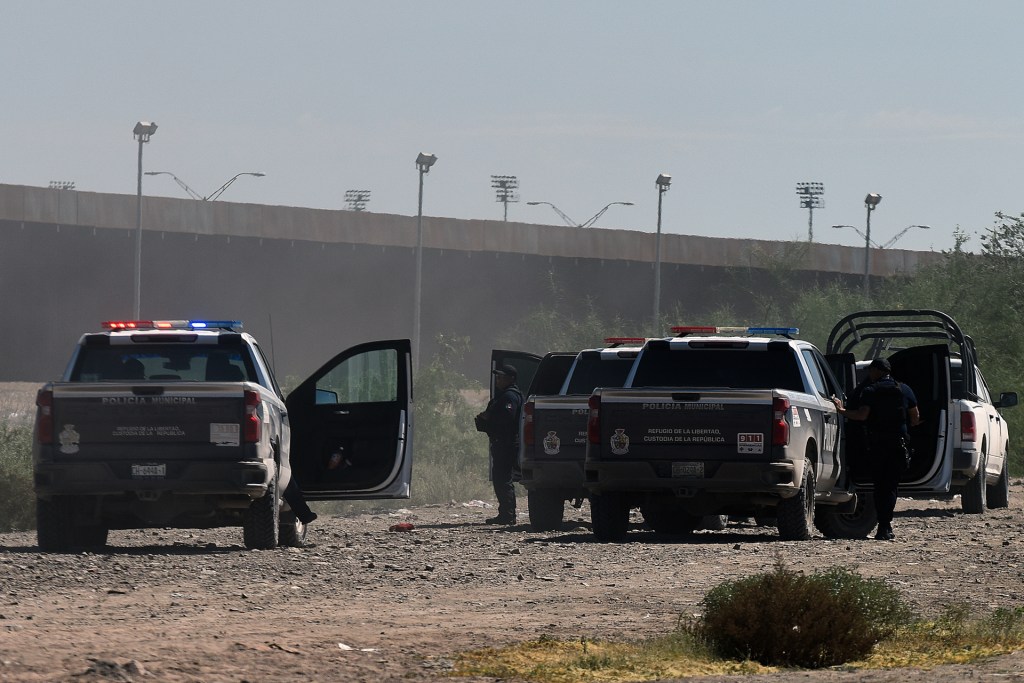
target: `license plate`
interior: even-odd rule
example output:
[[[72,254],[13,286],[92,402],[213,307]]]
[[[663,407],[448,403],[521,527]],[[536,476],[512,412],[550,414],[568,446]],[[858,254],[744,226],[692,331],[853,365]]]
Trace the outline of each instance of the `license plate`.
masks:
[[[689,478],[704,478],[704,462],[672,462],[672,477]]]
[[[164,478],[166,475],[166,464],[133,464],[131,468],[131,473],[133,478]]]

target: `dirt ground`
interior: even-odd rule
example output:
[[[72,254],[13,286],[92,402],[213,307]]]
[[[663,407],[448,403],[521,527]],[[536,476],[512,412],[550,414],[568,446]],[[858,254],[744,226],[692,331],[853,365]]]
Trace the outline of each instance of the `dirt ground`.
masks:
[[[540,637],[631,639],[670,631],[680,615],[694,614],[705,591],[719,581],[769,570],[779,558],[793,569],[808,571],[840,564],[894,582],[923,613],[933,614],[952,603],[967,601],[978,611],[1024,605],[1024,485],[1013,482],[1010,508],[975,516],[961,515],[958,501],[900,501],[895,522],[898,540],[780,542],[773,529],[734,524],[722,532],[700,532],[690,541],[671,540],[636,528],[622,544],[600,544],[590,534],[587,509],[570,511],[562,532],[531,533],[524,511],[518,526],[497,528],[482,523],[495,512],[477,501],[347,517],[324,516],[312,525],[307,548],[259,552],[242,548],[240,529],[114,531],[103,553],[40,554],[31,533],[0,534],[0,681],[444,681],[454,652]],[[785,672],[763,676],[688,680],[753,681],[1024,681],[1024,652],[980,663],[930,670]],[[412,532],[388,531],[400,521],[413,524]]]

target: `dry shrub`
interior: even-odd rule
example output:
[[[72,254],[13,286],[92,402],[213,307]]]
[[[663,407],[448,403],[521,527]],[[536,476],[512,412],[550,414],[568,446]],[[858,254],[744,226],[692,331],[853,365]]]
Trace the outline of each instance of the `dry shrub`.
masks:
[[[779,564],[770,572],[721,584],[707,593],[703,601],[704,613],[694,630],[719,656],[753,660],[768,666],[826,667],[865,658],[877,642],[893,635],[897,628],[910,622],[913,614],[895,589],[876,579],[866,579],[846,569],[836,568],[810,575],[798,574]]]

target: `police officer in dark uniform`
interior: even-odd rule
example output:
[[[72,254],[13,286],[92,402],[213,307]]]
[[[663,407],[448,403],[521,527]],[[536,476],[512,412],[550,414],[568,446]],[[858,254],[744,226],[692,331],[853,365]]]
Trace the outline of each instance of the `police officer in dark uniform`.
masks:
[[[484,411],[477,415],[475,421],[477,430],[486,433],[489,439],[490,468],[494,491],[498,501],[498,515],[485,521],[489,524],[500,524],[511,525],[516,523],[516,499],[514,485],[514,476],[517,466],[519,443],[519,425],[524,396],[516,385],[517,371],[513,366],[505,364],[492,371],[496,388],[495,395]]]
[[[893,540],[895,536],[892,527],[893,513],[897,498],[899,480],[907,466],[907,453],[910,446],[908,427],[920,424],[920,416],[916,397],[910,387],[892,379],[890,362],[883,358],[875,358],[868,367],[869,384],[861,391],[860,406],[855,409],[844,409],[841,399],[833,397],[838,412],[850,420],[863,421],[866,429],[867,457],[873,483],[874,503],[878,519],[878,527],[875,538],[879,540]]]

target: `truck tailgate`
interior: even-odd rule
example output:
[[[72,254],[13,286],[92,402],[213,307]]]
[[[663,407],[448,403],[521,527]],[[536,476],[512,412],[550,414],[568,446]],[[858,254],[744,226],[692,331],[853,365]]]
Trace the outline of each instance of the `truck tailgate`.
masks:
[[[773,411],[773,392],[762,390],[732,390],[686,389],[664,390],[629,389],[619,390],[602,390],[600,410],[601,440],[600,451],[602,459],[619,458],[654,460],[728,460],[761,459],[770,455]]]
[[[242,427],[245,416],[244,383],[187,382],[171,384],[54,383],[53,388],[54,444],[53,456],[56,460],[125,459],[184,459],[239,458],[243,449]]]
[[[586,453],[587,423],[589,411],[587,402],[588,396],[554,396],[537,398],[534,403],[533,421],[534,427],[534,444],[526,456],[540,460],[552,460],[557,459],[583,461]]]

